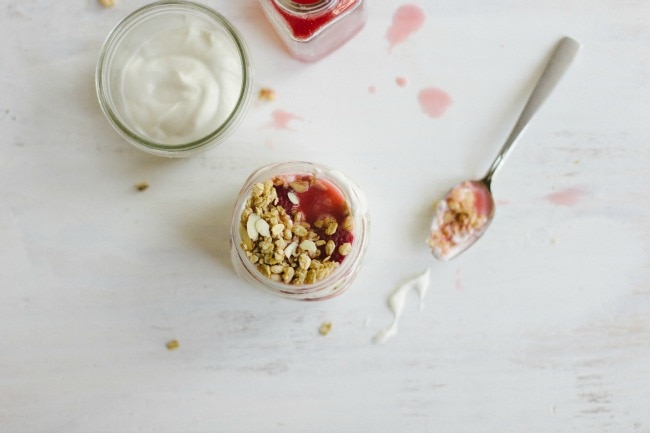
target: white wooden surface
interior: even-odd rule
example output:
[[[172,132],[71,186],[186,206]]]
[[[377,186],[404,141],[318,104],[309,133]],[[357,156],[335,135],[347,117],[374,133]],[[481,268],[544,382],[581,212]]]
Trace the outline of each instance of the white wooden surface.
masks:
[[[216,432],[650,432],[650,220],[648,183],[650,130],[650,3],[644,0],[444,1],[414,0],[427,14],[425,25],[389,53],[386,33],[400,1],[371,0],[367,27],[345,47],[319,63],[307,65],[289,59],[254,0],[207,0],[241,30],[255,59],[256,87],[272,87],[279,95],[274,103],[255,101],[241,127],[227,143],[203,155],[180,161],[151,157],[125,144],[102,117],[94,92],[94,69],[100,46],[111,27],[145,1],[118,0],[114,8],[104,10],[93,1],[2,0],[0,14],[0,432]],[[307,304],[280,299],[246,286],[234,274],[228,258],[228,229],[231,209],[240,185],[252,170],[271,161],[305,159],[331,165],[353,177],[367,193],[372,212],[372,234],[363,270],[351,290],[335,300]],[[424,244],[433,201],[459,180],[482,175],[507,134],[555,41],[568,34],[583,42],[583,51],[493,183],[499,205],[493,227],[471,251],[449,263],[434,262]],[[416,295],[409,296],[398,336],[379,346],[371,338],[392,319],[385,300],[397,285],[431,267],[431,286],[422,306]],[[416,95],[423,87],[443,88],[455,101],[444,116],[435,120],[421,112]],[[271,123],[274,109],[297,115],[284,130]],[[332,332],[323,338],[317,331],[323,321],[332,321]],[[164,344],[173,338],[181,342],[178,351],[168,351]],[[151,187],[142,193],[133,186],[143,180]],[[408,79],[405,87],[396,85],[397,76]]]

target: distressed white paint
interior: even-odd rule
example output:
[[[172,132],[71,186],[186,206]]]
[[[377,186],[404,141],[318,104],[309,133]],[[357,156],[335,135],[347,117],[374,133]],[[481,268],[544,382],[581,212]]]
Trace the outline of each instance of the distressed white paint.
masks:
[[[122,141],[103,118],[93,90],[94,67],[102,41],[116,22],[145,1],[118,1],[113,9],[99,8],[94,1],[4,0],[0,9],[0,431],[5,432],[393,432],[649,432],[650,346],[650,195],[648,191],[650,86],[648,1],[581,0],[436,2],[413,0],[426,10],[427,20],[421,30],[389,53],[385,34],[399,1],[371,0],[367,27],[348,45],[317,64],[305,65],[289,59],[254,1],[206,1],[233,21],[247,40],[254,58],[258,85],[275,89],[276,101],[254,103],[242,125],[227,143],[195,159],[171,161],[145,155]],[[368,197],[372,222],[368,254],[358,280],[343,296],[323,303],[296,303],[259,292],[237,279],[229,263],[229,218],[237,192],[254,167],[289,159],[306,159],[332,166],[356,179]],[[567,33],[585,46],[576,62],[495,179],[496,218],[486,235],[469,251],[449,263],[432,262],[425,242],[433,202],[460,179],[481,176],[503,141],[554,42]],[[383,345],[372,344],[372,337],[393,318],[385,302],[395,286],[428,266],[432,272],[426,308],[401,317],[399,334]],[[441,119],[432,119],[419,111],[417,92],[427,86],[442,88],[455,100]],[[570,188],[581,188],[586,194],[573,206],[553,205],[545,196]],[[286,131],[269,127],[275,108],[303,118]],[[334,324],[326,338],[317,331],[323,320]],[[164,344],[175,338],[180,349],[168,352]],[[144,180],[151,186],[140,193],[133,186]],[[395,83],[396,76],[409,80],[404,88]]]

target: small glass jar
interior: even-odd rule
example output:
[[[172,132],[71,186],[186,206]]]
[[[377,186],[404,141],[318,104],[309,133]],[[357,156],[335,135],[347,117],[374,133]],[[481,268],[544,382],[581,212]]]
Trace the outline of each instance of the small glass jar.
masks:
[[[341,46],[362,29],[365,23],[365,0],[259,0],[269,20],[292,55],[300,60],[309,62],[319,60]]]
[[[184,1],[162,1],[150,4],[135,11],[119,23],[109,34],[101,51],[96,70],[96,89],[101,108],[108,120],[121,136],[137,148],[153,154],[171,157],[187,156],[210,148],[222,142],[235,130],[248,108],[252,90],[252,70],[247,48],[240,34],[222,15],[200,4]]]
[[[369,218],[365,197],[357,185],[343,174],[320,165],[307,162],[287,162],[269,165],[256,170],[246,181],[240,192],[234,209],[231,227],[231,258],[234,267],[239,276],[254,286],[287,298],[309,301],[329,299],[342,293],[351,285],[359,270],[367,245],[369,225]],[[269,214],[277,214],[278,206],[294,208],[286,213],[291,216],[292,221],[287,221],[282,211],[276,221],[267,218]],[[314,276],[312,281],[298,279],[300,268]],[[260,219],[256,212],[263,214],[268,223],[255,224]],[[320,218],[325,214],[332,216],[329,226],[321,223],[330,217]],[[287,270],[289,261],[293,261],[296,272]],[[323,229],[321,238],[312,231]],[[303,232],[298,231],[299,225],[308,228]],[[267,255],[263,253],[265,245],[270,248]],[[271,203],[269,211],[265,210],[266,203]],[[255,228],[251,234],[251,219]],[[294,279],[286,279],[288,272]],[[256,207],[260,200],[265,204]],[[329,248],[330,240],[333,247]]]

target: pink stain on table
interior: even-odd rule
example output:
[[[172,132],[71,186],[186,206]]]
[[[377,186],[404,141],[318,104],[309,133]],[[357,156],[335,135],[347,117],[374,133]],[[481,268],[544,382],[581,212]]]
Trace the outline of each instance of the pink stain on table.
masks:
[[[425,22],[426,17],[424,11],[419,7],[415,5],[402,5],[394,12],[392,23],[387,32],[386,37],[389,43],[389,52],[395,46],[403,42],[412,34],[419,30]]]
[[[545,196],[546,200],[547,200],[553,204],[563,206],[572,206],[578,203],[583,197],[587,192],[581,188],[572,187],[560,191],[549,194]]]
[[[404,77],[396,77],[395,81],[398,86],[400,87],[404,87],[408,84],[408,80]]]
[[[289,126],[291,121],[298,120],[304,120],[301,116],[286,111],[281,109],[275,109],[271,114],[272,118],[270,126],[276,129],[281,129],[290,130],[294,129]]]
[[[453,102],[452,98],[447,93],[440,89],[432,87],[421,90],[418,95],[418,100],[420,104],[422,111],[430,117],[434,118],[438,118],[442,117]]]
[[[368,92],[371,94],[375,94],[377,91],[377,90],[376,86],[372,85],[371,84],[368,88]]]
[[[464,284],[462,278],[461,270],[462,269],[458,268],[456,270],[456,277],[455,286],[456,290],[461,291],[465,290],[464,289]]]

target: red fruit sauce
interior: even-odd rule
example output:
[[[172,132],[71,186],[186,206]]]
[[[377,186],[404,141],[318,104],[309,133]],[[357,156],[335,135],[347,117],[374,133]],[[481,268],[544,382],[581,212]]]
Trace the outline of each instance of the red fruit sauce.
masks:
[[[320,238],[326,241],[332,240],[337,246],[347,243],[352,243],[354,239],[353,233],[342,228],[344,220],[350,213],[350,208],[343,194],[338,187],[324,179],[314,180],[308,176],[296,176],[295,181],[311,181],[311,185],[307,191],[299,193],[291,189],[289,185],[280,185],[275,187],[280,205],[292,216],[298,212],[302,213],[305,221],[309,223]],[[314,222],[327,216],[334,217],[339,226],[334,235],[327,235],[324,229],[313,227]],[[340,263],[345,257],[340,255],[337,248],[331,256],[331,260]],[[299,204],[294,204],[287,196],[292,191],[298,199]],[[325,246],[320,246],[321,253],[325,258]]]
[[[357,4],[359,0],[341,0],[332,7],[312,14],[292,14],[273,1],[273,6],[286,23],[295,39],[302,40],[306,40],[310,38],[328,24],[336,20],[346,13],[349,9]],[[293,0],[293,2],[302,5],[310,5],[318,3],[321,0]]]
[[[480,184],[472,183],[471,187],[473,191],[475,200],[475,208],[478,215],[485,216],[489,216],[492,211],[493,201],[491,196],[488,190],[484,186]]]

